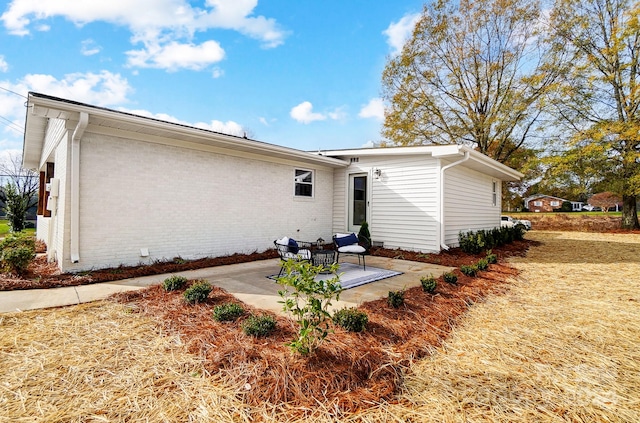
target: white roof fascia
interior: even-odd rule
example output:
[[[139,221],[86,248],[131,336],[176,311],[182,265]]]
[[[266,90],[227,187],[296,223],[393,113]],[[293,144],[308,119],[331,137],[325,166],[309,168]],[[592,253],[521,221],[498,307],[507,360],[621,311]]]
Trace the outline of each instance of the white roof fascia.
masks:
[[[525,175],[467,146],[453,144],[455,145],[440,145],[418,146],[369,148],[341,150],[322,151],[316,154],[334,157],[342,157],[355,156],[364,157],[424,154],[428,154],[435,158],[453,158],[462,157],[465,152],[469,152],[471,160],[491,169],[501,175],[503,180],[519,180]]]

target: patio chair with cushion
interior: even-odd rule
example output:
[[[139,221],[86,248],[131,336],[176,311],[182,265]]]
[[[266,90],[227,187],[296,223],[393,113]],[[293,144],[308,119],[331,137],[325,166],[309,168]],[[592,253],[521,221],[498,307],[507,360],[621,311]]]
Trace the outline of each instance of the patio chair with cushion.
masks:
[[[339,262],[340,254],[358,255],[358,264],[360,264],[360,260],[362,259],[363,270],[366,270],[366,265],[365,261],[366,249],[360,245],[357,235],[354,233],[348,234],[344,234],[338,233],[333,236],[334,245],[337,251],[337,255],[336,262]]]
[[[284,269],[284,263],[289,260],[300,261],[310,261],[312,256],[310,249],[314,244],[310,242],[298,241],[288,237],[284,237],[273,241],[281,260],[281,268],[278,277],[280,277]]]

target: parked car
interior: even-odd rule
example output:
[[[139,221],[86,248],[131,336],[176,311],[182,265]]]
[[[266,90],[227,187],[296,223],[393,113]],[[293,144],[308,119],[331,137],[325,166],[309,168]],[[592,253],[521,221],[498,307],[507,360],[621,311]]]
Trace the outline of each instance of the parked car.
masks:
[[[513,227],[518,225],[522,225],[526,230],[530,230],[532,226],[530,221],[529,220],[521,219],[515,219],[510,216],[505,215],[501,215],[501,226],[504,227]]]

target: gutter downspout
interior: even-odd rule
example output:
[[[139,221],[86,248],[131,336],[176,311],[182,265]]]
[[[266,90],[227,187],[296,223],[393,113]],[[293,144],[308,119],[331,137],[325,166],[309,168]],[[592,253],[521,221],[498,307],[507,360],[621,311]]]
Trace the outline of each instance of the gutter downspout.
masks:
[[[461,160],[451,163],[445,166],[440,169],[440,247],[445,250],[447,250],[450,248],[445,243],[445,210],[444,199],[445,171],[450,168],[460,164],[466,161],[471,157],[469,151],[465,151],[464,156]]]
[[[70,254],[72,263],[78,263],[80,259],[79,252],[79,191],[80,185],[79,176],[80,146],[80,141],[88,124],[88,113],[84,112],[80,112],[79,121],[73,133],[71,141],[71,162],[70,189],[71,193],[70,216]]]

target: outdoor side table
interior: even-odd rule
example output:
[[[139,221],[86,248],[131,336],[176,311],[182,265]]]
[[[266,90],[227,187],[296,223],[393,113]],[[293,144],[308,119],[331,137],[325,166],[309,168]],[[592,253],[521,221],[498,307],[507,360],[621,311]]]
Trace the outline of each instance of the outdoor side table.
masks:
[[[316,250],[312,252],[312,264],[315,266],[322,266],[325,270],[320,273],[331,273],[328,269],[331,265],[335,263],[335,251],[331,250]]]

